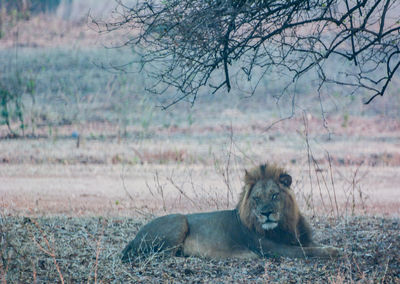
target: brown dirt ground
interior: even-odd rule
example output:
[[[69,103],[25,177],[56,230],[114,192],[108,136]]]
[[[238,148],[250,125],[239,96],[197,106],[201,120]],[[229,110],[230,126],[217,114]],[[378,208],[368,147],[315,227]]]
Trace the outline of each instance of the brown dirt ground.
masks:
[[[131,215],[133,208],[140,211],[144,208],[155,214],[174,211],[198,211],[232,207],[240,190],[244,168],[266,161],[279,163],[287,168],[294,178],[294,189],[303,208],[326,212],[340,207],[363,214],[399,217],[400,183],[400,125],[398,121],[354,117],[349,120],[350,127],[342,128],[338,119],[331,119],[332,138],[327,139],[317,131],[323,126],[310,117],[309,122],[310,135],[316,139],[310,141],[310,148],[317,165],[309,167],[307,151],[302,133],[302,121],[286,121],[265,133],[261,132],[268,124],[234,126],[233,131],[234,138],[230,141],[230,131],[228,126],[199,127],[195,125],[191,128],[178,127],[150,129],[150,139],[140,140],[133,138],[119,139],[114,134],[115,128],[107,124],[88,125],[80,126],[82,133],[105,133],[105,139],[81,139],[80,148],[76,148],[76,140],[68,137],[74,126],[61,126],[58,132],[61,138],[13,139],[2,139],[0,145],[0,196],[3,207],[15,213],[34,214],[98,215],[104,213],[121,216]],[[231,156],[229,190],[223,175],[228,156]],[[196,199],[196,206],[187,208],[191,197]],[[329,166],[327,152],[332,161]],[[134,134],[136,129],[127,129]]]

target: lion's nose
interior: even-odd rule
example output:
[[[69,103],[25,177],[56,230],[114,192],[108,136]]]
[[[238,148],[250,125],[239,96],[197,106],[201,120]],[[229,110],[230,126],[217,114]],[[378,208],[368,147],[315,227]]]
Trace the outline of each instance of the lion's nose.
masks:
[[[268,219],[269,217],[273,212],[271,211],[264,211],[266,212],[261,212],[261,214],[267,217]]]

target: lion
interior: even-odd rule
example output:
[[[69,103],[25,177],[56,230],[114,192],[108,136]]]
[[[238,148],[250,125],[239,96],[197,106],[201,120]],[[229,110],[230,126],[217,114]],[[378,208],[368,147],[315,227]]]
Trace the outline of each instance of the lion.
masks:
[[[173,214],[157,218],[141,228],[136,236],[125,248],[122,253],[122,260],[125,262],[133,260],[137,257],[145,256],[154,253],[162,252],[174,256],[195,256],[211,258],[243,258],[247,259],[272,256],[280,256],[298,258],[316,257],[321,258],[331,258],[339,255],[340,249],[333,247],[323,246],[314,242],[312,236],[312,230],[308,222],[300,212],[293,192],[290,188],[293,178],[281,168],[275,165],[263,164],[250,170],[245,170],[244,184],[236,209],[204,213],[186,214]]]

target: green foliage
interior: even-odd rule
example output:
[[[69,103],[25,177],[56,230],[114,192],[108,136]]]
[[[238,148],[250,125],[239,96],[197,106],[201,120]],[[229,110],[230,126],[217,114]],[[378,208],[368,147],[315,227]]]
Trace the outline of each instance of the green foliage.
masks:
[[[17,22],[23,20],[27,20],[30,18],[31,14],[29,10],[29,3],[23,2],[25,1],[19,0],[9,1],[5,0],[5,2],[0,1],[0,38],[2,38],[12,27],[16,25]]]
[[[190,127],[192,126],[194,122],[194,118],[192,112],[189,112],[187,119],[189,127]]]
[[[1,116],[0,124],[6,124],[8,128],[10,135],[14,136],[25,135],[25,130],[26,126],[24,116],[24,109],[23,98],[25,94],[30,94],[33,98],[34,92],[31,86],[34,86],[34,82],[32,78],[27,81],[20,77],[17,73],[14,78],[8,78],[8,80],[4,80],[4,78],[0,78],[0,110]],[[18,123],[18,128],[14,128],[14,123]]]
[[[36,14],[46,12],[52,12],[56,10],[61,2],[61,0],[2,0],[0,3],[0,9],[4,9],[8,12],[10,12],[23,15],[24,14],[29,14],[31,13]],[[68,0],[71,1],[73,0]]]
[[[348,126],[349,119],[349,115],[348,112],[346,112],[343,114],[343,118],[342,127],[345,128]]]
[[[143,111],[142,115],[140,119],[140,123],[144,131],[147,131],[150,126],[152,122],[154,113],[154,109],[152,105],[148,103],[148,101],[145,96],[140,101],[139,105],[140,105]]]

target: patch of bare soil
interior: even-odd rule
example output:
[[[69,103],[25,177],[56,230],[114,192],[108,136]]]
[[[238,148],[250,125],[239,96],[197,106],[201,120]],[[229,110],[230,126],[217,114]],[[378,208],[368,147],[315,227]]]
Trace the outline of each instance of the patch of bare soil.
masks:
[[[263,283],[268,282],[293,283],[303,282],[320,283],[366,282],[371,283],[400,283],[400,224],[398,219],[369,218],[365,217],[330,219],[324,218],[312,220],[317,241],[327,245],[332,245],[343,248],[343,257],[331,260],[309,259],[302,260],[279,257],[254,260],[243,260],[231,259],[221,260],[177,257],[167,258],[157,255],[129,264],[123,264],[120,260],[120,253],[123,248],[135,235],[143,223],[125,218],[68,218],[64,217],[30,218],[21,218],[3,215],[0,219],[0,278],[7,282],[38,283],[54,282],[63,280],[67,283],[100,282],[131,282],[142,283],[147,282],[158,283],[162,282],[187,283],[237,283],[250,282]]]

